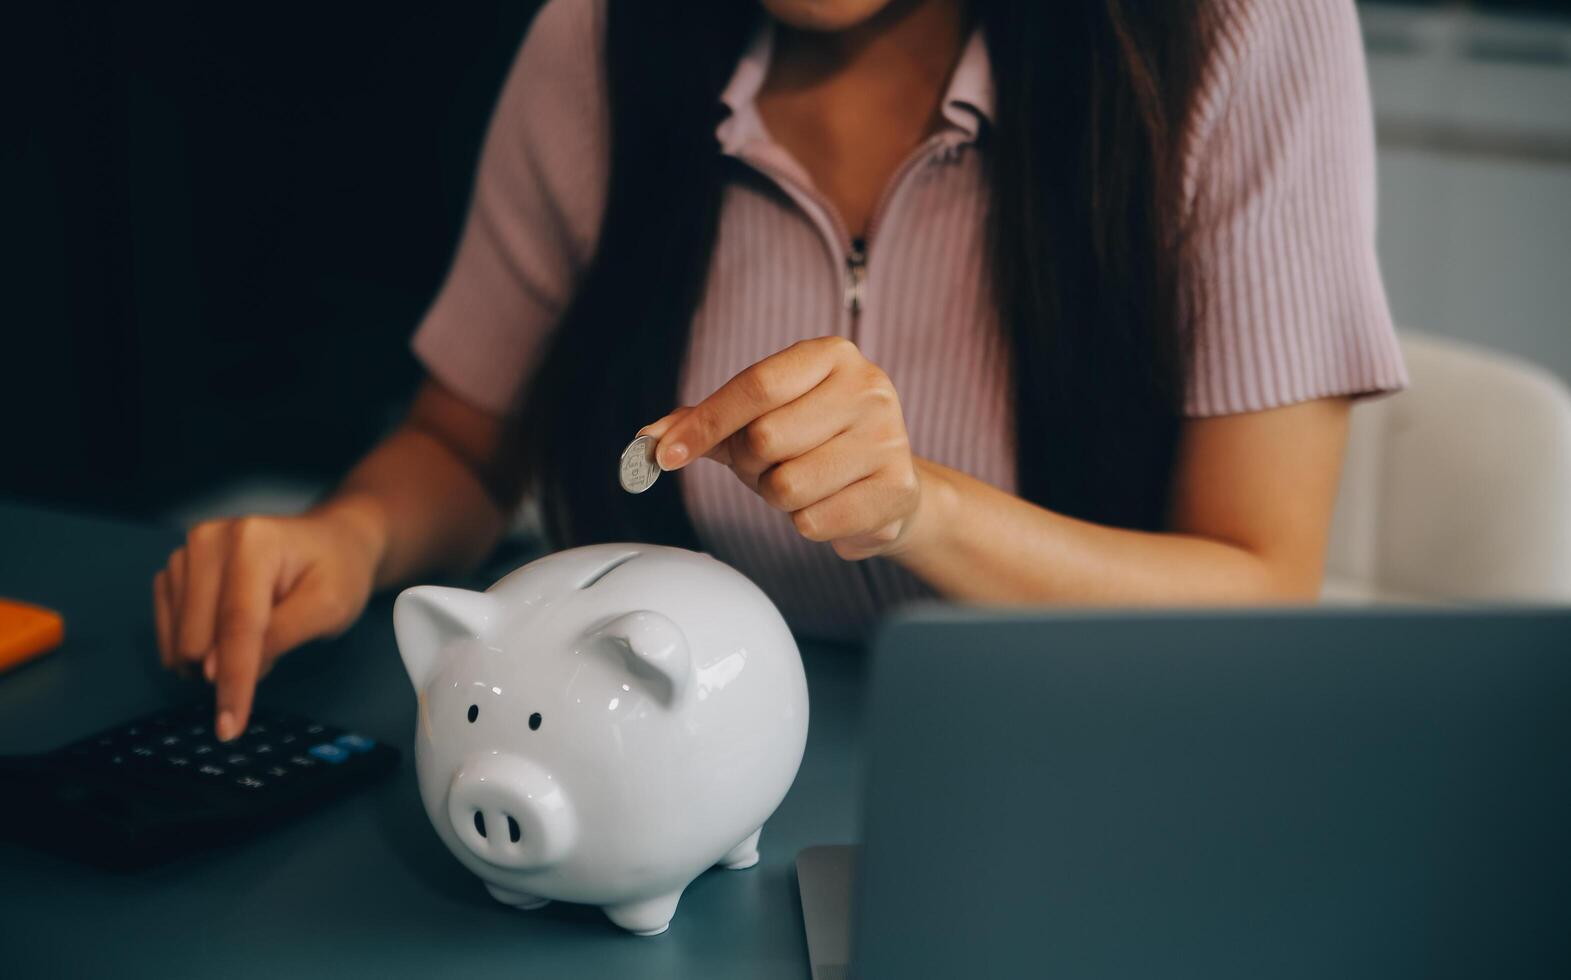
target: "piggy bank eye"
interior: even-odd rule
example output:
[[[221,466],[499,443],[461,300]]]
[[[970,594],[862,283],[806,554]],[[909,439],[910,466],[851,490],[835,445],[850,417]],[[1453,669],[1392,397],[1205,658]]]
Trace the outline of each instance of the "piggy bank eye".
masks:
[[[538,730],[542,722],[542,717],[540,713],[536,712],[531,714],[528,720],[528,725],[531,730]]]
[[[468,721],[472,724],[477,720],[479,710],[477,705],[472,704],[469,708],[467,714]]]

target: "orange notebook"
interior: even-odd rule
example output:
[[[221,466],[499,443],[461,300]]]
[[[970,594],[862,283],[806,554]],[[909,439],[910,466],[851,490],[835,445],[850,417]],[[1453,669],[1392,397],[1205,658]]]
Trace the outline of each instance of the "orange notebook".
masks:
[[[54,611],[12,600],[0,599],[0,673],[9,670],[56,648],[63,641],[64,625],[62,617]]]

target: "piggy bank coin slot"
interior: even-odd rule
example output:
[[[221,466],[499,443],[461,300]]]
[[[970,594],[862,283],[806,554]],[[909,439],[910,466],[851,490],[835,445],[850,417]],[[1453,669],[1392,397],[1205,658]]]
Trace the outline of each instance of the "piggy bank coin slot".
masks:
[[[610,573],[638,556],[640,552],[632,551],[618,556],[612,559],[604,565],[588,574],[576,587],[580,590],[588,589],[597,583]]]

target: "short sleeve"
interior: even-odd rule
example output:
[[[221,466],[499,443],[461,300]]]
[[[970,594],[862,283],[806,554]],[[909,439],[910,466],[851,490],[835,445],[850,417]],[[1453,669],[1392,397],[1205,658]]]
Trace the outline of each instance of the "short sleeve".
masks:
[[[602,48],[603,22],[600,0],[552,0],[536,15],[504,85],[485,139],[466,222],[451,269],[411,343],[415,353],[430,374],[464,400],[499,415],[514,408],[548,338],[571,299],[575,285],[592,254],[606,195],[608,140]]]
[[[1328,396],[1363,396],[1399,390],[1407,380],[1386,300],[1375,250],[1375,187],[1373,121],[1360,30],[1352,0],[1218,0],[1219,19],[1207,70],[1203,73],[1186,153],[1187,237],[1182,291],[1194,333],[1184,412],[1192,418],[1250,412]]]

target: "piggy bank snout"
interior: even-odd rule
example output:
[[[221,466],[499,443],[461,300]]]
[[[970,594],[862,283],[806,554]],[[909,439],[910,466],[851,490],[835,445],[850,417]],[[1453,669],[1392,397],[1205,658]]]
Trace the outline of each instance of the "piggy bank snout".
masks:
[[[571,851],[576,829],[575,818],[566,795],[551,773],[530,759],[503,754],[489,754],[470,759],[455,775],[449,791],[448,814],[455,836],[477,857],[496,866],[518,870],[541,869],[559,861]]]

